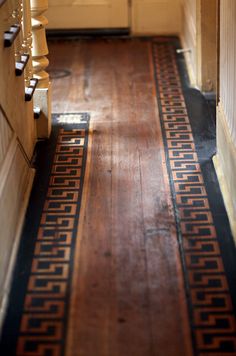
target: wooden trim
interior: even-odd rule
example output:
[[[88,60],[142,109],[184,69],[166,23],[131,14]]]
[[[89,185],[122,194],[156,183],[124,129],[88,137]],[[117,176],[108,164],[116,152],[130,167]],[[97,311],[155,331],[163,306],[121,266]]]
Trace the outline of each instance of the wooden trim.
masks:
[[[126,36],[130,34],[130,29],[128,28],[115,28],[117,29],[111,28],[105,28],[103,29],[50,29],[46,30],[46,34],[48,39],[63,38],[68,38],[73,37],[71,38],[82,37],[88,37],[113,36]]]
[[[217,22],[218,15],[217,10],[218,0],[192,0],[196,6],[196,30],[190,20],[192,14],[186,11],[186,5],[188,1],[184,0],[182,7],[184,17],[183,19],[184,23],[181,37],[181,41],[185,49],[190,49],[192,52],[186,52],[185,55],[186,60],[190,77],[191,84],[198,87],[201,91],[215,93],[217,89],[218,75],[217,61],[218,53],[218,45]]]
[[[218,40],[216,31],[217,27],[217,6],[218,0],[198,0],[198,11],[197,15],[198,19],[197,24],[197,47],[198,45],[197,54],[197,60],[198,74],[197,83],[201,90],[205,92],[215,92],[217,84],[217,42]]]
[[[30,57],[29,54],[24,54],[22,55],[21,56],[21,60],[16,62],[15,66],[15,70],[16,76],[21,76],[23,74],[24,70],[25,69]]]
[[[4,47],[7,48],[12,46],[19,33],[21,29],[20,25],[16,24],[15,24],[11,26],[9,30],[4,32]]]
[[[217,34],[217,76],[216,93],[216,102],[217,106],[220,100],[220,0],[218,0],[217,3],[217,30],[216,28]]]
[[[185,61],[187,69],[188,77],[190,86],[192,87],[196,87],[196,77],[194,69],[193,61],[191,57],[193,56],[193,50],[192,48],[191,52],[183,52],[183,54]],[[180,37],[181,48],[188,48],[184,35],[182,34]]]
[[[17,139],[15,134],[14,134],[11,140],[7,153],[1,166],[0,173],[0,178],[1,176],[0,183],[0,197],[4,188],[7,177],[12,163],[13,158],[17,148]]]
[[[30,86],[25,88],[25,101],[31,101],[33,97],[34,92],[38,83],[38,79],[34,78],[33,77],[30,81]]]
[[[0,7],[7,1],[5,0],[0,0]]]
[[[7,272],[3,290],[4,290],[0,306],[0,335],[2,328],[3,324],[8,305],[11,285],[16,259],[20,241],[22,229],[24,223],[25,215],[28,204],[33,183],[35,175],[35,170],[30,167],[26,189],[22,203],[22,207],[19,213],[18,223],[17,225],[14,242],[10,259],[9,263],[9,267]]]

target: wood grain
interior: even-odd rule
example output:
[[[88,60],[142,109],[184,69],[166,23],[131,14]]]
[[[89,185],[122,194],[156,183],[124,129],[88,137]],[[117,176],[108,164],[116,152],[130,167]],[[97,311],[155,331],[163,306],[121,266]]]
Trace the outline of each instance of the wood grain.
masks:
[[[0,243],[1,247],[0,254],[0,263],[1,267],[0,272],[0,330],[2,325],[4,313],[5,313],[10,290],[12,275],[21,234],[24,218],[31,189],[33,182],[34,170],[29,168],[28,163],[22,153],[22,149],[18,144],[15,135],[12,139],[11,143],[0,171],[0,207],[1,211],[0,218],[0,223],[2,227],[0,233]]]
[[[8,48],[4,48],[4,33],[9,30],[9,20],[11,17],[10,6],[9,2],[5,2],[1,7],[0,16],[0,76],[1,80],[0,87],[0,100],[1,106],[4,111],[6,116],[8,119],[10,124],[20,141],[29,160],[32,158],[34,148],[36,141],[36,133],[35,122],[33,116],[33,102],[25,103],[25,85],[24,76],[16,77],[15,70],[15,50],[14,45]],[[19,40],[18,36],[16,40]]]
[[[5,157],[10,143],[13,136],[13,134],[12,130],[7,121],[1,108],[0,106],[0,168],[1,170],[1,165]]]
[[[15,68],[15,54],[16,48],[11,43],[19,32],[19,25],[13,25],[12,9],[13,3],[9,2],[0,1],[0,76],[1,80],[0,85],[0,212],[0,226],[1,224],[0,236],[0,332],[7,307],[17,252],[27,206],[33,181],[34,171],[30,166],[29,160],[31,160],[36,139],[35,122],[33,118],[33,103],[25,103],[24,99],[25,91],[25,83],[24,76],[16,77]],[[9,48],[4,48],[4,39],[7,37],[10,42],[6,43]],[[9,28],[11,37],[6,35],[7,30],[9,36]]]
[[[144,356],[148,355],[169,356],[184,356],[192,355],[192,350],[182,272],[164,153],[157,106],[149,41],[137,39],[129,40],[99,40],[50,42],[50,62],[51,70],[55,68],[71,70],[71,76],[53,80],[53,111],[62,112],[90,111],[93,128],[93,140],[90,164],[90,173],[85,182],[87,192],[82,217],[83,229],[79,231],[71,296],[67,345],[67,356]]]

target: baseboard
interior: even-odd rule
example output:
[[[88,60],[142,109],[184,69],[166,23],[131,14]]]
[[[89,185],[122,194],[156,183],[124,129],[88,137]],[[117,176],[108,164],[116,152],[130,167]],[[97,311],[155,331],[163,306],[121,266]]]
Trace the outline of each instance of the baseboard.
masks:
[[[236,243],[236,186],[235,182],[236,172],[236,148],[232,141],[227,124],[226,118],[223,109],[220,103],[217,108],[217,153],[213,160],[223,197],[225,205],[229,219],[232,232]]]
[[[46,32],[47,39],[66,39],[70,38],[73,39],[87,37],[91,37],[122,36],[127,36],[131,33],[129,28],[105,28],[103,29],[47,29]]]
[[[217,92],[211,91],[209,92],[202,92],[202,93],[206,100],[210,101],[212,100],[216,101],[217,98],[216,93]]]
[[[18,250],[19,245],[26,212],[29,200],[32,187],[35,174],[35,169],[30,168],[27,182],[26,189],[22,203],[21,209],[19,213],[19,217],[17,226],[15,236],[14,242],[10,258],[8,270],[6,274],[6,278],[4,282],[4,286],[3,288],[4,292],[1,300],[0,311],[0,335],[2,328],[7,308],[12,279],[14,269]]]

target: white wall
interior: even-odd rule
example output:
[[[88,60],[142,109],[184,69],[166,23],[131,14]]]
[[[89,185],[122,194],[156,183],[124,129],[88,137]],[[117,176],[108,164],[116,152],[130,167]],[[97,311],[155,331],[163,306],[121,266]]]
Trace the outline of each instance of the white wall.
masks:
[[[236,238],[236,153],[236,45],[235,41],[236,35],[236,0],[225,0],[220,2],[220,89],[219,87],[220,100],[217,111],[217,149],[216,164],[218,175],[221,180],[221,184],[227,209],[230,219],[232,229]]]
[[[234,145],[236,146],[236,0],[225,0],[221,2],[221,12],[220,14],[221,22],[220,39],[221,37],[220,56],[220,98],[222,107],[226,116],[226,120],[230,135],[232,139]]]

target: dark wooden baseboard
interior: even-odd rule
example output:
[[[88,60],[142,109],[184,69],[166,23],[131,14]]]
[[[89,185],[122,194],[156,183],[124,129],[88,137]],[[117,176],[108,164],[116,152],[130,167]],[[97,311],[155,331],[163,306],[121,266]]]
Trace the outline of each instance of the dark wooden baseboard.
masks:
[[[105,28],[101,29],[47,29],[46,34],[48,39],[63,38],[74,38],[72,39],[83,37],[103,37],[109,36],[114,37],[119,36],[126,36],[130,35],[130,29],[128,28]]]

